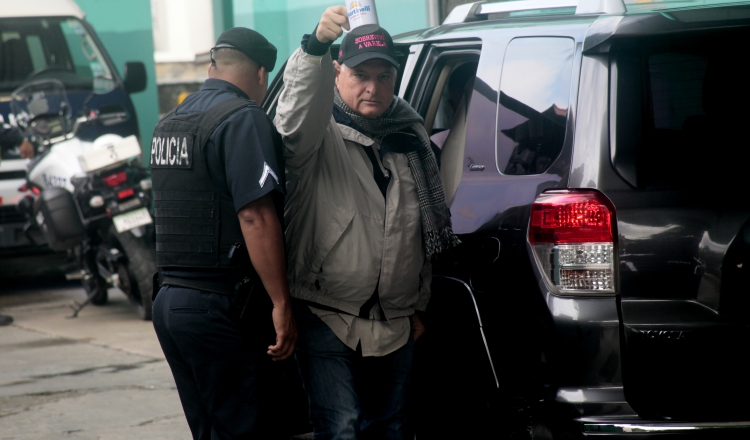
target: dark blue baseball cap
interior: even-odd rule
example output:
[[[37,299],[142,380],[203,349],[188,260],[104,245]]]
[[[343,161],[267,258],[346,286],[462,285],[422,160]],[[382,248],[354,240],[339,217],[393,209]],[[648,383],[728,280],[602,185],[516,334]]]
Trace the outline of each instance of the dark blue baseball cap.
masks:
[[[399,68],[399,64],[396,60],[397,56],[391,36],[385,29],[380,28],[374,32],[363,35],[356,35],[352,33],[347,33],[342,41],[339,52],[338,63],[351,67],[355,67],[363,62],[375,59],[382,59],[391,63],[394,67]]]

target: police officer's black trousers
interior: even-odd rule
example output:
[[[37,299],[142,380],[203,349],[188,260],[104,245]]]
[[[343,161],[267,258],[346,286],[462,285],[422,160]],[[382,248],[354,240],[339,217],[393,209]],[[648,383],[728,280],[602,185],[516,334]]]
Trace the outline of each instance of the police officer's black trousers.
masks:
[[[233,307],[231,297],[203,291],[173,286],[163,286],[153,304],[153,323],[160,343],[173,374],[185,414],[194,439],[209,440],[267,438],[260,423],[264,418],[265,375],[269,360],[260,344],[254,342],[240,330],[236,312]]]

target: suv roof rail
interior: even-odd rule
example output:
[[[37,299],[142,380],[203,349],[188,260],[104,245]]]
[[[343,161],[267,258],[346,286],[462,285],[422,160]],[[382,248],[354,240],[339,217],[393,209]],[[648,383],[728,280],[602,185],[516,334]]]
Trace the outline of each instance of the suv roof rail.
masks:
[[[445,19],[443,24],[462,23],[486,19],[489,14],[505,13],[527,11],[541,11],[568,8],[576,8],[575,15],[596,14],[606,14],[619,15],[627,12],[623,0],[514,0],[510,1],[487,2],[482,1],[456,6]]]

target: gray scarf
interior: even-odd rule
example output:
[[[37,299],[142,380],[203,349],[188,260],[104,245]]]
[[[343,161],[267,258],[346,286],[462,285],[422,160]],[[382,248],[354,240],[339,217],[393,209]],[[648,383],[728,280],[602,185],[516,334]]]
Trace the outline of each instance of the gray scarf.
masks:
[[[357,114],[344,103],[337,89],[334,90],[334,104],[349,117],[354,124],[354,128],[366,135],[375,138],[398,132],[405,132],[416,135],[422,145],[415,151],[405,152],[416,186],[420,208],[424,251],[428,259],[442,252],[458,245],[460,241],[452,231],[450,211],[447,205],[437,163],[430,146],[430,141],[422,126],[423,119],[404,101],[396,96],[390,107],[378,118],[373,119],[365,118]]]

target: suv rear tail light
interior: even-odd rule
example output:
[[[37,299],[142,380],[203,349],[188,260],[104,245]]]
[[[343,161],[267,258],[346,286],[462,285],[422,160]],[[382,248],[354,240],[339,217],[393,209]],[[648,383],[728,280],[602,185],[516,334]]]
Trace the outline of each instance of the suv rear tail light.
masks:
[[[127,181],[127,173],[124,171],[123,171],[101,178],[107,185],[111,187],[115,187],[124,183]]]
[[[542,193],[532,205],[528,238],[536,258],[552,291],[559,294],[586,294],[615,293],[614,251],[616,218],[614,206],[602,193],[592,190],[559,190]]]

